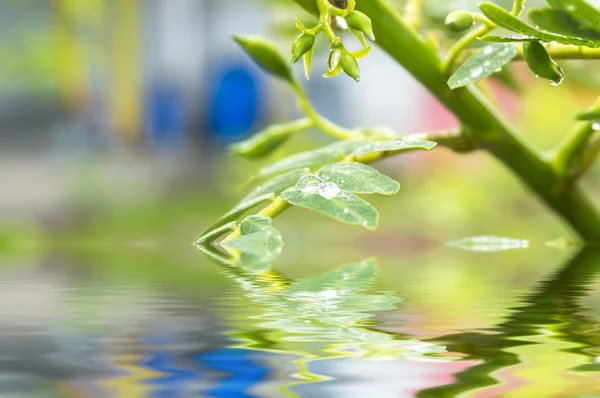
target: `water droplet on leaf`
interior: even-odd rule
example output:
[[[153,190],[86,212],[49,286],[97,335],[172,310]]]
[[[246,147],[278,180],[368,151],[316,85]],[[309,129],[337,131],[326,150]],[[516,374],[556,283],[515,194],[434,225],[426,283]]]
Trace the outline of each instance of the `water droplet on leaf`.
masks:
[[[317,192],[321,186],[322,180],[317,176],[312,174],[308,174],[302,177],[301,177],[297,184],[297,186],[301,188],[302,192],[307,193],[313,192]]]
[[[341,191],[341,190],[335,183],[329,182],[328,183],[322,184],[319,187],[318,191],[319,195],[327,199],[331,199],[337,196]]]

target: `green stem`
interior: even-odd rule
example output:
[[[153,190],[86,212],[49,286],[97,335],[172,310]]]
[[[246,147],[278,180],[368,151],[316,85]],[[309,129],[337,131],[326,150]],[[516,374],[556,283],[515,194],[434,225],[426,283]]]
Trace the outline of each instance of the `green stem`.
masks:
[[[575,46],[571,45],[549,44],[545,46],[548,52],[553,59],[561,59],[584,60],[596,60],[600,59],[600,49]],[[522,60],[524,59],[522,47],[519,47],[518,54],[515,60]]]
[[[513,6],[513,8],[511,13],[516,17],[517,17],[520,15],[524,8],[526,0],[515,0]]]
[[[404,9],[404,13],[403,17],[406,23],[410,26],[415,29],[419,29],[421,24],[421,10],[424,0],[408,0]]]
[[[378,45],[403,66],[451,111],[472,132],[473,140],[502,162],[586,241],[600,241],[600,218],[596,210],[575,186],[566,191],[561,189],[563,181],[550,163],[546,160],[515,132],[494,109],[476,87],[469,87],[450,90],[447,84],[447,75],[438,56],[430,50],[428,46],[416,32],[405,24],[395,10],[383,0],[361,1],[356,8],[371,18],[378,40]],[[311,10],[305,0],[296,0],[306,9]]]
[[[299,106],[306,115],[312,122],[316,128],[333,137],[339,139],[353,139],[358,137],[357,133],[342,127],[330,121],[319,114],[314,107],[305,92],[300,85],[296,83],[292,86],[298,98],[299,102]]]
[[[443,67],[444,71],[448,74],[451,70],[456,60],[460,54],[476,40],[480,37],[488,33],[496,27],[495,25],[491,23],[481,25],[472,30],[464,36],[458,41],[455,44],[449,51],[444,62]]]
[[[579,176],[588,168],[591,163],[587,155],[586,150],[590,141],[597,131],[593,129],[593,122],[579,122],[572,132],[563,141],[554,152],[552,162],[558,173],[565,177],[566,179],[571,180]],[[600,97],[590,109],[590,111],[600,111]]]

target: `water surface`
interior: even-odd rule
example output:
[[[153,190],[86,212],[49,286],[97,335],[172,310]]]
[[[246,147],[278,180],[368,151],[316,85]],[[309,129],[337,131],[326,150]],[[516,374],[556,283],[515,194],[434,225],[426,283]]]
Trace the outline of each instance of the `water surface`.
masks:
[[[452,248],[371,258],[367,256],[332,264],[326,256],[283,262],[264,272],[253,272],[211,261],[191,247],[184,257],[149,248],[99,250],[61,251],[34,256],[2,259],[0,270],[0,396],[21,397],[361,397],[367,395],[379,397],[579,397],[600,396],[600,251],[592,249],[570,254],[548,250],[522,250],[506,253],[465,253]]]

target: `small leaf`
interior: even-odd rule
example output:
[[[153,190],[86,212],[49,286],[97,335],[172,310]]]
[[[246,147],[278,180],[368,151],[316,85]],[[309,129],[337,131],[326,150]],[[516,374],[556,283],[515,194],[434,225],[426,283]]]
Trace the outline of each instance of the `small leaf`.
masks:
[[[397,193],[400,188],[400,184],[389,177],[380,173],[372,167],[359,163],[335,163],[323,167],[318,174],[321,179],[327,182],[333,182],[342,190],[354,193],[363,194],[376,194],[391,195]]]
[[[366,15],[358,11],[353,11],[345,18],[347,23],[349,27],[355,30],[363,32],[370,40],[375,41],[375,37],[373,31],[371,19]]]
[[[357,156],[386,151],[394,152],[398,152],[412,150],[423,150],[430,151],[437,145],[435,142],[427,141],[414,141],[404,140],[400,138],[396,138],[398,139],[370,142],[354,150],[351,154],[353,156]]]
[[[249,200],[238,203],[234,208],[224,215],[212,225],[205,230],[199,240],[202,240],[204,236],[212,231],[225,225],[232,221],[234,221],[242,215],[248,210],[261,203],[267,201],[271,201],[274,199],[274,195],[272,193],[256,197]]]
[[[283,129],[278,126],[270,126],[269,128],[255,134],[246,140],[234,144],[230,146],[230,150],[235,154],[250,159],[255,159],[264,157],[269,155],[286,142],[294,131]]]
[[[455,89],[461,87],[474,83],[494,74],[497,70],[503,67],[516,57],[518,53],[516,45],[501,43],[503,44],[491,44],[483,48],[479,52],[468,59],[448,80],[448,84],[451,89]]]
[[[310,51],[304,54],[303,59],[304,66],[305,70],[305,76],[307,80],[310,78],[311,67],[312,63],[312,59],[314,54],[315,48],[315,46],[313,46]]]
[[[290,188],[283,192],[282,199],[293,205],[313,210],[331,217],[339,221],[349,224],[356,225],[360,225],[368,229],[375,229],[378,223],[379,215],[376,209],[371,205],[357,196],[345,191],[340,191],[334,196],[325,195],[320,191],[305,191],[301,188],[297,186]]]
[[[545,30],[561,34],[567,36],[574,36],[592,40],[600,40],[600,33],[594,30],[582,28],[578,22],[567,12],[559,9],[537,8],[533,8],[528,12],[529,19],[537,26]]]
[[[234,249],[240,253],[240,263],[243,267],[259,271],[265,270],[270,268],[270,264],[280,255],[283,245],[283,241],[278,230],[271,226],[272,222],[271,218],[259,216],[249,216],[240,224],[240,231],[242,236],[228,241],[222,242],[222,246],[229,249]]]
[[[566,12],[579,22],[582,27],[591,29],[596,31],[600,31],[600,10],[599,10],[584,0],[547,0],[548,3],[552,8],[562,10]]]
[[[464,238],[459,240],[446,243],[446,245],[468,251],[481,252],[494,252],[511,250],[529,248],[529,241],[525,240],[506,238],[491,236],[475,236],[477,237]]]
[[[292,70],[285,58],[276,45],[262,37],[254,36],[234,36],[235,40],[254,61],[267,72],[275,76],[285,80],[291,83],[294,82]]]
[[[299,168],[308,167],[330,163],[340,160],[355,149],[367,143],[369,141],[362,139],[350,140],[340,141],[326,147],[310,151],[295,154],[265,167],[261,170],[258,176],[259,178],[271,175],[278,174]]]
[[[294,170],[284,174],[278,175],[258,186],[247,195],[240,203],[246,202],[267,194],[278,194],[284,190],[296,184],[301,177],[310,173],[310,169],[306,168],[303,168]]]
[[[593,41],[581,38],[565,36],[560,34],[544,31],[531,26],[512,15],[511,13],[495,4],[491,3],[483,3],[478,6],[487,18],[500,27],[504,28],[522,35],[521,38],[528,37],[535,38],[540,41],[549,42],[555,41],[559,43],[590,47],[595,48],[600,47],[600,42]],[[489,35],[481,39],[486,40],[496,37]]]
[[[600,111],[592,111],[583,113],[577,115],[577,120],[584,121],[600,121]]]

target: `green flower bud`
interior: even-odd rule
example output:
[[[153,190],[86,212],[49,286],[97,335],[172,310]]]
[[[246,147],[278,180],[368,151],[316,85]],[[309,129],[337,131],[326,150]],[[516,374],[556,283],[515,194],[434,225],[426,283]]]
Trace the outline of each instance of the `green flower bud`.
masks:
[[[466,30],[473,26],[474,22],[474,18],[470,11],[461,10],[453,12],[448,15],[445,20],[445,25],[447,29],[453,32],[461,32]]]
[[[314,44],[315,40],[315,36],[307,33],[301,33],[294,42],[292,48],[292,64],[294,64],[306,53],[311,50]]]
[[[543,45],[538,41],[532,41],[524,44],[523,47],[523,55],[531,71],[536,74],[536,76],[549,80],[552,85],[558,85],[564,80],[564,73],[562,69],[551,57]]]
[[[347,23],[350,28],[363,32],[370,40],[375,41],[375,37],[373,31],[371,19],[365,14],[355,10],[345,17]]]
[[[269,41],[261,37],[251,36],[234,36],[235,40],[256,63],[267,72],[275,76],[290,82],[294,81],[292,70],[285,58],[281,53],[276,45]]]
[[[340,64],[344,72],[349,76],[353,78],[356,82],[360,81],[360,75],[359,66],[357,60],[347,51],[344,48],[341,52]]]

